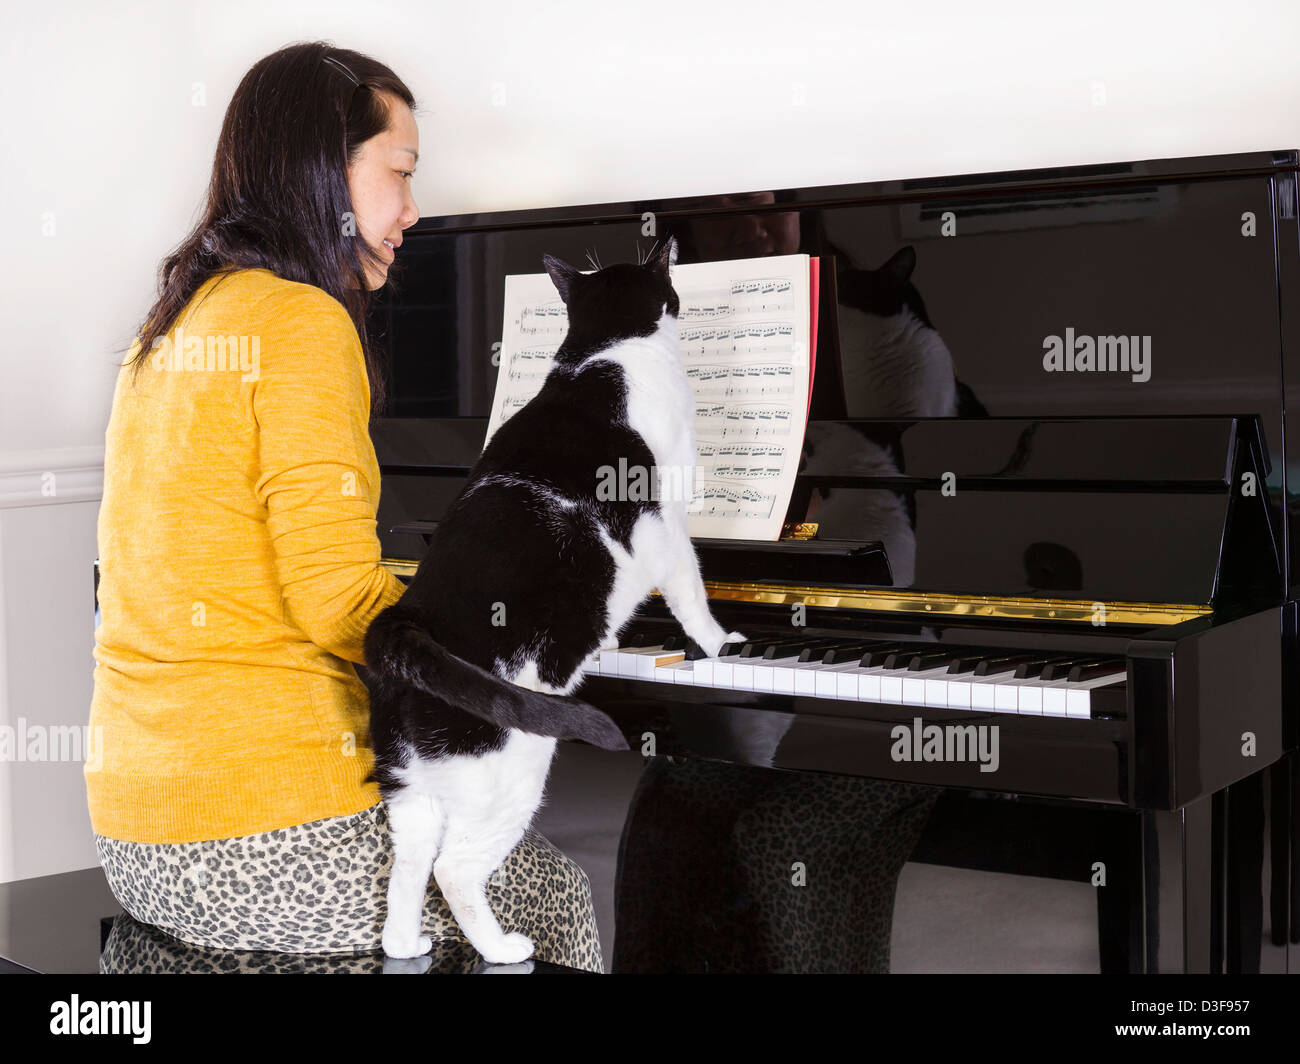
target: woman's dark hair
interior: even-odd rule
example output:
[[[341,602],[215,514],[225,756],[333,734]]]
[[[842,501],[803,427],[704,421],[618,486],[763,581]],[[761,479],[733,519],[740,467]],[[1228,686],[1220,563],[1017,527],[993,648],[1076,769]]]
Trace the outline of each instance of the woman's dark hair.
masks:
[[[391,118],[381,92],[391,93],[414,109],[414,95],[390,68],[367,56],[322,42],[292,44],[259,60],[243,77],[229,104],[221,127],[203,219],[159,267],[159,294],[139,330],[140,349],[128,363],[136,374],[199,288],[211,276],[248,268],[264,268],[284,279],[316,286],[337,299],[347,310],[357,330],[365,357],[374,413],[385,408],[385,370],[365,331],[371,296],[364,267],[367,261],[383,266],[385,261],[359,237],[346,171],[365,141],[387,130]]]

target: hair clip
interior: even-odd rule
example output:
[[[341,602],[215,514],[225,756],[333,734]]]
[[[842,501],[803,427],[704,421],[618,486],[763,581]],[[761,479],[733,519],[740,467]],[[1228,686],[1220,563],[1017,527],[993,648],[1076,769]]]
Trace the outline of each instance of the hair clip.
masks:
[[[323,56],[324,62],[331,64],[341,71],[351,82],[355,86],[360,86],[360,81],[357,77],[342,61],[330,56]]]

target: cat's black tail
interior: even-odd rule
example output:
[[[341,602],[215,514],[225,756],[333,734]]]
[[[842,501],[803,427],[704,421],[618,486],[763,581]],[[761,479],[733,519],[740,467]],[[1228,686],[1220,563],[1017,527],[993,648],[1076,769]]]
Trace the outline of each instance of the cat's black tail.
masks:
[[[516,685],[456,655],[437,643],[425,628],[395,606],[385,610],[369,627],[364,645],[367,670],[383,678],[401,680],[494,725],[567,740],[577,739],[607,750],[627,750],[629,746],[621,731],[603,711],[574,697],[536,692]]]

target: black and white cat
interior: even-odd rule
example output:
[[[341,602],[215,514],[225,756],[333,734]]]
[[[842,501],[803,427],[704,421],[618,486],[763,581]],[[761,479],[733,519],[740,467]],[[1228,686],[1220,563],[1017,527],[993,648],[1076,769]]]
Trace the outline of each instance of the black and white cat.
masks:
[[[496,431],[438,528],[423,562],[403,597],[372,623],[365,640],[376,779],[389,813],[394,859],[382,945],[391,958],[415,957],[430,952],[431,940],[419,933],[430,871],[468,941],[489,963],[515,963],[530,957],[534,945],[524,934],[503,932],[488,903],[485,883],[521,839],[539,807],[557,739],[576,738],[610,750],[628,748],[620,731],[604,713],[568,694],[582,681],[582,665],[597,648],[617,645],[617,634],[656,587],[688,636],[710,655],[743,636],[725,631],[712,617],[686,523],[691,475],[675,477],[684,490],[611,501],[601,489],[621,461],[650,478],[695,467],[694,399],[682,364],[677,325],[678,299],[668,275],[678,250],[672,239],[641,265],[616,264],[587,275],[548,255],[543,262],[568,310],[569,329],[540,392]]]

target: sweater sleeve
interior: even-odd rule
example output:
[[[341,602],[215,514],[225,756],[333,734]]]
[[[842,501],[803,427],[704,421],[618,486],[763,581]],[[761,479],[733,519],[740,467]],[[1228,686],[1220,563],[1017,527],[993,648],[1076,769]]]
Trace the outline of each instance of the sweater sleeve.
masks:
[[[267,512],[267,525],[288,616],[311,641],[343,659],[364,665],[363,640],[371,621],[401,596],[405,586],[380,564],[381,549],[375,528],[380,487],[377,463],[368,430],[370,394],[358,333],[345,309],[324,291],[305,287],[267,300],[259,367],[252,394],[260,463],[254,491]]]

